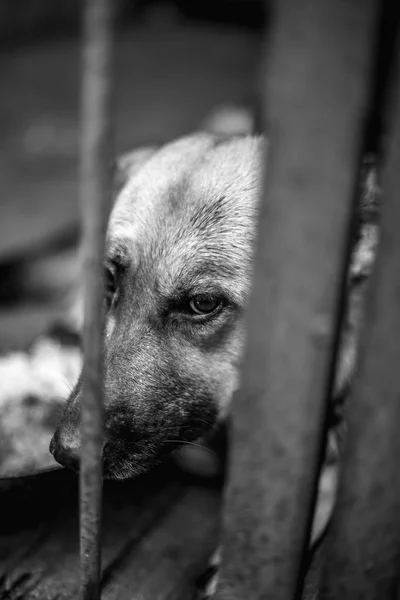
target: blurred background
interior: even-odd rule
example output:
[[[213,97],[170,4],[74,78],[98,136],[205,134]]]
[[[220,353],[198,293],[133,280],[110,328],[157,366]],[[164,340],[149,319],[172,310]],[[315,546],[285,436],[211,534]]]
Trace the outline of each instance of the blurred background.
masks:
[[[76,252],[79,233],[78,161],[81,54],[81,1],[75,0],[2,0],[0,4],[0,213],[0,352],[27,347],[65,308],[65,299],[78,271]],[[261,0],[173,0],[115,0],[118,29],[115,62],[115,152],[119,153],[143,144],[161,143],[210,124],[220,109],[238,108],[243,118],[253,114],[259,89],[258,75],[262,31],[266,18]]]

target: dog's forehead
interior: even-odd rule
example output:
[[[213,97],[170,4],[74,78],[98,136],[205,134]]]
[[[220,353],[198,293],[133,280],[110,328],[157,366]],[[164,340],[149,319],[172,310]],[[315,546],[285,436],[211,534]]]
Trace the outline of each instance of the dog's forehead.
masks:
[[[237,241],[239,235],[244,237],[251,233],[258,196],[263,143],[261,139],[252,137],[240,138],[221,143],[210,136],[197,136],[193,138],[187,138],[166,146],[154,155],[130,181],[118,198],[110,219],[108,236],[109,248],[119,248],[127,259],[133,258],[145,246],[148,252],[152,249],[153,253],[165,254],[167,248],[169,254],[184,255],[185,244],[199,251],[203,248],[207,252],[216,247],[222,252],[226,244]]]

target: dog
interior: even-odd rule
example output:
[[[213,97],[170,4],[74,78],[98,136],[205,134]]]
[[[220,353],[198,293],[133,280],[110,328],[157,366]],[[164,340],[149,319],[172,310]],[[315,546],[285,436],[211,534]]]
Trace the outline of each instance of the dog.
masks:
[[[157,464],[180,446],[204,439],[228,416],[232,395],[239,386],[239,369],[245,341],[244,319],[251,286],[252,263],[261,188],[261,173],[269,153],[265,137],[249,135],[228,137],[199,132],[157,148],[150,147],[127,153],[118,163],[118,192],[110,217],[106,239],[104,308],[105,312],[104,367],[105,423],[104,477],[116,479],[135,477]],[[374,218],[362,217],[355,238],[348,284],[348,303],[332,405],[332,414],[338,413],[350,384],[355,365],[365,283],[372,265],[377,239],[377,226]],[[79,469],[80,438],[79,432],[81,384],[79,380],[66,404],[64,413],[51,442],[50,449],[58,463],[75,470]],[[321,534],[330,515],[324,514],[314,538]],[[331,435],[327,459],[337,452]],[[371,202],[360,203],[361,215],[367,215]],[[209,597],[216,584],[212,580],[203,596]],[[362,192],[363,199],[367,197],[368,181]]]

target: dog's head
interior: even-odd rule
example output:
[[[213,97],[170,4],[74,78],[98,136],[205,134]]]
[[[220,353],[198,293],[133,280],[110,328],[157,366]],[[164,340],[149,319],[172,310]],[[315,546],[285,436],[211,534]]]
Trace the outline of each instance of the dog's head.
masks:
[[[105,364],[104,372],[106,444],[104,452],[104,476],[122,478],[143,472],[181,444],[196,440],[210,431],[224,412],[237,385],[239,363],[243,345],[243,315],[249,293],[253,242],[260,182],[260,164],[263,159],[263,142],[261,138],[247,137],[222,141],[208,135],[197,135],[181,139],[156,150],[150,149],[125,157],[122,167],[128,179],[118,196],[110,218],[107,236],[105,261],[106,279],[105,301],[106,307]],[[52,442],[52,450],[58,460],[70,465],[79,454],[79,409],[81,387],[79,382],[68,402],[63,416]]]

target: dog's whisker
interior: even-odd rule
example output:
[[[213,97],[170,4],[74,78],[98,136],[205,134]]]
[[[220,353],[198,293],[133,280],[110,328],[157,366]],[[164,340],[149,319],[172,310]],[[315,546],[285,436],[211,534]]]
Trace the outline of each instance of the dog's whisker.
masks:
[[[173,443],[178,443],[184,445],[189,445],[200,449],[210,453],[211,454],[216,455],[216,452],[210,448],[204,445],[198,443],[182,440],[176,439],[178,440],[172,440],[168,439],[162,443],[166,444]]]
[[[62,379],[69,391],[69,393],[72,393],[74,389],[76,384],[74,384],[72,380],[67,377],[63,377]]]
[[[66,403],[68,399],[62,396],[52,396],[52,400],[55,402],[60,403]]]

